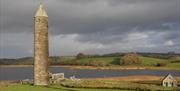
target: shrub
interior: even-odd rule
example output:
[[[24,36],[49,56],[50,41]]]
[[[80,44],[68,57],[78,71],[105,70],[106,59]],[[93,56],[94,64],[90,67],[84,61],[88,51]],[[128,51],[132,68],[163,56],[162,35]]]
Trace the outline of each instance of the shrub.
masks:
[[[78,53],[76,57],[76,59],[81,59],[85,57],[85,54],[81,53]]]
[[[126,54],[121,58],[120,63],[121,64],[127,65],[132,64],[141,64],[141,61],[139,57],[136,53],[129,53],[127,54]]]
[[[157,67],[166,66],[168,64],[165,62],[161,62],[156,64]]]

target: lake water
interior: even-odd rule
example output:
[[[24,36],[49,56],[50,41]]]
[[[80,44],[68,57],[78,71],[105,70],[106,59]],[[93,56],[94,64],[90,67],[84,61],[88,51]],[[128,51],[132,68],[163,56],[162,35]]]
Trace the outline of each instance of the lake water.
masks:
[[[169,73],[170,73],[174,76],[180,76],[180,71],[176,70],[138,70],[112,70],[106,69],[108,70],[94,69],[72,69],[64,67],[51,67],[49,68],[50,72],[55,73],[65,73],[65,77],[67,77],[67,78],[74,75],[75,77],[80,78],[87,78],[104,77],[111,77],[120,76],[137,75],[154,75],[163,76]],[[18,80],[29,79],[33,79],[33,67],[0,67],[0,80]]]

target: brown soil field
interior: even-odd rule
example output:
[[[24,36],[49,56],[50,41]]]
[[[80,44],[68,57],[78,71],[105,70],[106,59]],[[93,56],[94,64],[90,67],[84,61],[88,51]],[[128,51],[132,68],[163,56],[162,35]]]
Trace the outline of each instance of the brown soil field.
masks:
[[[160,81],[165,77],[161,76],[149,75],[134,75],[130,76],[126,76],[116,77],[111,77],[97,78],[84,78],[82,79],[91,80],[112,80],[127,81]],[[180,77],[176,77],[174,78],[178,81],[180,81]]]

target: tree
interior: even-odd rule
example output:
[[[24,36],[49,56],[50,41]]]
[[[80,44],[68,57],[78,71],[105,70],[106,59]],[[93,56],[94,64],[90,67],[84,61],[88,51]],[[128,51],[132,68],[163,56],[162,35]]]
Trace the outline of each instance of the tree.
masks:
[[[141,64],[141,61],[139,57],[136,53],[128,53],[126,54],[121,58],[120,63],[121,64],[127,65],[132,64]]]
[[[81,59],[85,57],[85,54],[81,53],[78,53],[76,57],[76,59]]]

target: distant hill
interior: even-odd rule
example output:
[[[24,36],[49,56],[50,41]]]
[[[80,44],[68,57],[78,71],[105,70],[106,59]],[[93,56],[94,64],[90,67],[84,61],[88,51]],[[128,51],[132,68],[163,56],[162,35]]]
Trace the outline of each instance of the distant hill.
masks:
[[[33,58],[31,57],[23,57],[25,58],[11,59],[6,58],[4,59],[0,59],[0,65],[32,65],[33,63]]]
[[[50,65],[73,65],[90,66],[119,66],[123,65],[121,63],[120,65],[121,57],[125,55],[127,53],[108,53],[110,54],[98,55],[84,55],[81,57],[77,59],[77,57],[75,56],[55,56],[49,57],[49,61]],[[137,66],[154,66],[156,67],[161,66],[176,67],[180,66],[180,60],[179,62],[180,54],[174,53],[138,53],[136,54],[140,55],[140,59],[142,60],[142,64],[134,65]],[[0,65],[33,65],[33,57],[25,57],[23,58],[13,59],[3,58],[5,59],[0,59]]]

